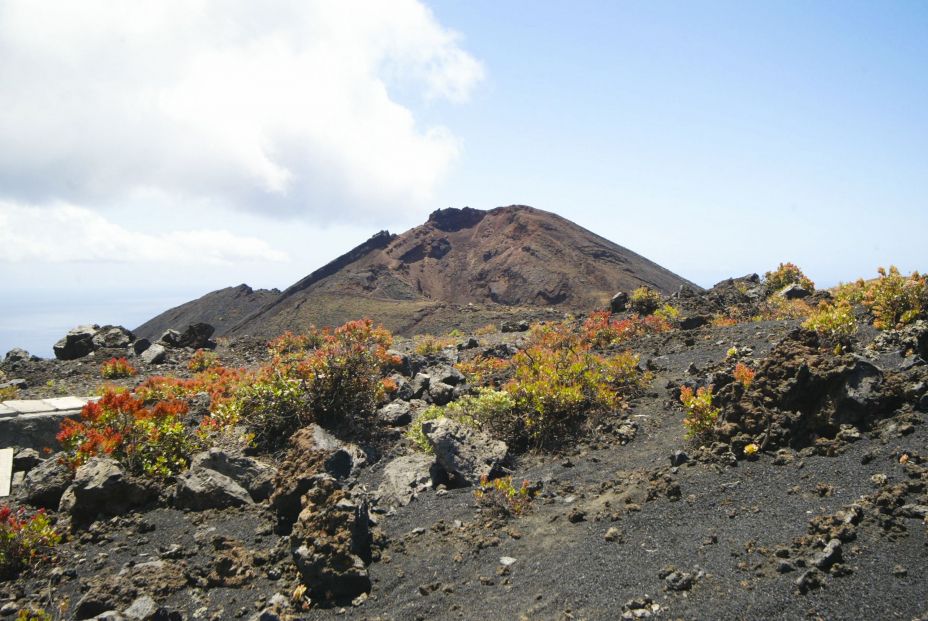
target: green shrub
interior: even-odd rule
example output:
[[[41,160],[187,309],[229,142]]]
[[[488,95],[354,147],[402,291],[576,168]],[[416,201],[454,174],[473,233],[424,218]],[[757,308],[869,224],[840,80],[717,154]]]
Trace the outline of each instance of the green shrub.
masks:
[[[48,558],[52,550],[61,540],[60,535],[56,532],[43,509],[30,513],[21,508],[15,510],[8,506],[1,506],[0,511],[0,580],[11,579],[24,569],[32,567]]]
[[[372,415],[386,388],[382,380],[387,368],[397,361],[386,353],[393,340],[388,331],[373,325],[369,319],[346,323],[331,333],[326,331],[309,333],[305,338],[318,345],[313,349],[302,350],[302,356],[289,345],[267,366],[260,370],[255,381],[241,386],[219,413],[226,424],[244,423],[253,434],[256,444],[264,448],[279,446],[295,430],[312,422],[328,426],[359,424],[363,428],[363,422]]]
[[[897,328],[912,322],[928,309],[928,278],[916,272],[907,277],[902,276],[894,265],[887,270],[882,267],[878,268],[879,278],[867,284],[863,298],[863,302],[874,318],[874,326],[882,330]]]
[[[502,517],[508,517],[522,514],[528,509],[535,494],[529,485],[528,481],[523,481],[520,487],[514,487],[511,475],[490,480],[487,476],[483,476],[474,494],[475,499],[481,508]]]
[[[678,319],[681,311],[676,307],[668,303],[663,305],[652,313],[654,316],[667,322],[672,323]]]
[[[99,401],[87,403],[82,410],[80,420],[63,419],[57,438],[66,452],[66,458],[73,467],[77,467],[93,456],[106,455],[116,459],[131,473],[165,477],[178,473],[187,468],[191,454],[201,448],[195,433],[189,431],[182,418],[187,411],[186,403],[179,401],[161,401],[148,408],[143,401],[127,392],[107,391]]]
[[[830,339],[839,342],[845,341],[857,332],[857,324],[851,304],[848,300],[839,300],[833,303],[822,302],[802,325],[808,329],[813,330]]]
[[[712,435],[715,424],[720,414],[720,408],[713,406],[713,391],[712,386],[698,388],[695,394],[692,388],[684,386],[680,391],[680,400],[684,407],[686,413],[683,423],[686,428],[686,434],[688,438],[706,439]]]
[[[137,375],[137,370],[128,362],[126,358],[116,358],[114,357],[103,363],[101,367],[101,376],[106,379],[115,379],[131,377]]]
[[[499,433],[511,416],[515,403],[509,393],[484,387],[479,389],[475,395],[467,395],[444,406],[431,406],[422,411],[412,423],[406,433],[407,437],[426,453],[433,453],[422,429],[423,423],[445,417],[466,425],[486,430],[493,435],[505,436],[505,433]]]
[[[808,278],[807,278],[799,267],[792,263],[780,263],[776,270],[766,272],[764,275],[765,286],[768,297],[769,296],[781,290],[785,287],[792,284],[797,284],[811,291],[814,291],[814,283]]]
[[[634,289],[629,298],[629,302],[628,306],[631,311],[644,316],[653,314],[663,303],[663,299],[660,293],[644,286]]]
[[[220,362],[216,353],[205,349],[197,349],[188,362],[188,369],[193,372],[202,372],[214,367],[220,366]]]
[[[523,441],[534,447],[551,446],[565,439],[582,421],[617,410],[623,404],[623,394],[639,388],[643,377],[637,372],[638,357],[626,352],[611,356],[603,356],[592,353],[590,343],[561,324],[534,329],[529,347],[515,354],[511,362],[512,378],[502,387],[516,401],[511,416],[502,426],[507,432],[504,439],[517,445]]]

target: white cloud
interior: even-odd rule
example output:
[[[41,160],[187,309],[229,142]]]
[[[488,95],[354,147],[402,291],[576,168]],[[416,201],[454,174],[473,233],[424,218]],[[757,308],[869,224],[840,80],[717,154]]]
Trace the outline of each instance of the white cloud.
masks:
[[[318,220],[349,219],[390,210],[423,207],[460,149],[457,140],[445,127],[419,127],[411,111],[390,97],[392,86],[413,87],[425,97],[464,101],[483,75],[480,63],[461,49],[457,35],[442,26],[418,0],[365,1],[283,0],[257,3],[244,0],[140,0],[135,2],[6,0],[0,4],[0,197],[36,206],[62,201],[83,206],[130,204],[132,196],[151,191],[175,197],[179,205],[188,199],[274,214],[302,214]]]
[[[132,232],[88,209],[65,204],[42,208],[16,205],[8,202],[0,202],[0,262],[17,263],[31,263],[101,262],[108,263],[151,263],[185,265],[228,265],[241,262],[278,262],[287,260],[287,255],[270,247],[263,240],[233,234],[224,230],[193,230],[151,234]]]

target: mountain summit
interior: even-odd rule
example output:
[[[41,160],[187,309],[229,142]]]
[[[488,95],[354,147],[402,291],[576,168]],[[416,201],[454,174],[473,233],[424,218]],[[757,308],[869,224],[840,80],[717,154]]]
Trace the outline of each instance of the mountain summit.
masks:
[[[400,333],[430,326],[428,318],[445,305],[475,306],[491,310],[503,307],[555,307],[565,310],[588,310],[605,306],[612,294],[644,285],[668,294],[683,285],[696,286],[650,260],[597,235],[560,216],[526,206],[509,206],[489,210],[447,208],[433,212],[426,223],[396,236],[383,231],[269,299],[259,310],[225,309],[221,316],[243,316],[238,323],[219,326],[219,334],[272,336],[286,329],[298,330],[314,325],[330,325],[367,315]],[[165,315],[174,320],[213,322],[221,292],[215,292],[159,316],[136,329],[143,336],[158,336],[152,328],[162,328]],[[228,296],[230,307],[240,303],[243,298]]]

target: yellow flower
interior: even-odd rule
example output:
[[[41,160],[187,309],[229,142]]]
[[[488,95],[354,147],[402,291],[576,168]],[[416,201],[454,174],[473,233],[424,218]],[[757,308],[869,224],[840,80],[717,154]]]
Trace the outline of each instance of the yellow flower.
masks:
[[[743,451],[745,456],[751,456],[757,453],[759,449],[758,445],[754,443],[750,443],[744,447]]]

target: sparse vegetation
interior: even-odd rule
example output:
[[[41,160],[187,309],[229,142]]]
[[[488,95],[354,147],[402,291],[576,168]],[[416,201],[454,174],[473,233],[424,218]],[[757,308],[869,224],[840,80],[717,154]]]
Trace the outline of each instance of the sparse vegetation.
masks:
[[[733,375],[736,381],[737,381],[745,388],[749,388],[753,382],[756,372],[748,367],[745,363],[738,362],[733,371]]]
[[[22,570],[33,567],[42,562],[48,560],[54,547],[61,541],[61,537],[53,527],[49,518],[43,510],[28,512],[22,508],[15,509],[7,505],[0,506],[0,581],[16,577]]]
[[[629,298],[628,306],[631,311],[640,315],[645,316],[653,314],[663,304],[663,299],[660,293],[644,286],[634,289]]]
[[[109,392],[104,394],[99,401],[87,403],[82,410],[80,420],[64,419],[57,438],[65,450],[65,458],[72,467],[77,467],[92,457],[100,455],[110,456],[119,462],[131,473],[165,478],[187,468],[191,454],[200,446],[197,437],[185,425],[181,417],[188,411],[184,401],[160,401],[149,407],[140,399],[127,392]]]
[[[118,379],[132,377],[137,375],[137,370],[130,364],[126,358],[116,358],[114,357],[103,363],[101,367],[101,376],[105,379]]]
[[[764,282],[768,297],[772,295],[786,287],[793,284],[797,284],[810,291],[814,291],[814,283],[807,277],[797,265],[789,262],[785,263],[780,263],[776,270],[766,272],[764,275]]]
[[[443,337],[437,337],[433,335],[424,335],[417,338],[414,349],[415,353],[421,356],[426,356],[439,353],[444,349],[455,345],[456,340],[453,336]]]
[[[700,387],[694,392],[691,387],[683,386],[680,390],[680,400],[685,409],[686,413],[683,423],[686,428],[687,438],[703,440],[711,436],[721,410],[713,405],[713,391],[712,386]]]
[[[867,284],[863,297],[863,303],[874,317],[874,326],[882,330],[897,328],[912,322],[928,310],[928,278],[916,272],[907,277],[903,276],[895,266],[890,266],[888,270],[882,267],[878,268],[879,277]]]
[[[242,422],[253,432],[255,441],[260,446],[269,447],[277,445],[299,427],[312,422],[333,426],[348,422],[358,423],[372,414],[388,387],[381,381],[388,366],[397,363],[387,353],[393,338],[386,330],[374,326],[370,320],[347,322],[333,332],[321,331],[306,335],[310,342],[319,342],[316,348],[305,350],[305,356],[297,357],[291,347],[282,348],[271,364],[260,370],[254,381],[241,385],[229,401],[220,408],[221,418],[229,423]]]
[[[487,476],[483,476],[474,494],[477,504],[483,509],[503,517],[517,516],[523,514],[529,507],[534,496],[528,481],[523,481],[519,487],[514,487],[511,476],[502,477],[490,480]]]
[[[803,324],[805,328],[813,330],[835,342],[844,342],[857,332],[857,324],[851,303],[845,299],[832,302],[822,302]]]
[[[205,349],[198,349],[191,357],[188,363],[188,369],[193,372],[201,372],[214,367],[220,366],[220,362],[216,353]]]
[[[444,406],[431,406],[422,411],[412,423],[406,433],[408,438],[414,442],[424,452],[431,453],[432,451],[422,430],[423,423],[445,417],[467,425],[488,430],[492,435],[506,436],[505,427],[512,419],[512,412],[516,402],[508,392],[495,390],[484,386],[473,395],[467,395]]]

